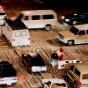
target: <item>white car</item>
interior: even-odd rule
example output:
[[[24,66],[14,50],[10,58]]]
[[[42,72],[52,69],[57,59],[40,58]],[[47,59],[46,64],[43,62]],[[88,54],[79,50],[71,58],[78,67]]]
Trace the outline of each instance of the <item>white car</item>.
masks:
[[[46,88],[46,86],[50,88],[67,88],[67,84],[66,83],[63,79],[53,78],[49,78],[47,79],[42,79],[43,87]]]
[[[1,26],[4,25],[5,20],[6,16],[6,15],[2,6],[0,4],[0,24]]]

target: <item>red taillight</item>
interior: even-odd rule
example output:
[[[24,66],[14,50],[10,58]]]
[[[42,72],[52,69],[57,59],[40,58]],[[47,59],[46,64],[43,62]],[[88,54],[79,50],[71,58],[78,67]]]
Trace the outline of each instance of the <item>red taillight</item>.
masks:
[[[81,86],[81,82],[76,83],[79,85],[77,86]]]
[[[17,76],[17,80],[21,83],[23,83],[25,81],[23,76],[22,75],[18,75],[20,76]]]
[[[1,5],[0,4],[0,9],[5,9],[5,6]]]
[[[12,39],[12,41],[15,41],[15,39]]]
[[[27,39],[30,40],[30,38]]]

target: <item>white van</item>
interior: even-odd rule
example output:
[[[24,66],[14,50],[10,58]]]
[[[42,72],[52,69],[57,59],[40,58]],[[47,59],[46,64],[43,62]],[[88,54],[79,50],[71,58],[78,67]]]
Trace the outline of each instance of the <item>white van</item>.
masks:
[[[43,28],[45,28],[45,30],[50,30],[51,28],[55,28],[56,24],[57,26],[58,20],[57,15],[55,11],[51,10],[34,10],[30,11],[21,11],[20,15],[17,17],[22,20],[22,21],[28,28],[29,29]]]
[[[20,20],[19,19],[13,20],[7,19],[1,31],[2,36],[6,37],[5,38],[6,40],[7,38],[7,40],[11,46],[17,46],[30,45],[30,38],[29,31],[25,24]]]

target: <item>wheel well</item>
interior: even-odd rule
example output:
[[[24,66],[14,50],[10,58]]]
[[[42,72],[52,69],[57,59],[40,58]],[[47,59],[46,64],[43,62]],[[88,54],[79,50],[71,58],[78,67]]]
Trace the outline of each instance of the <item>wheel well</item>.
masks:
[[[74,43],[75,43],[74,40],[68,40],[68,42],[71,41]]]
[[[46,26],[51,26],[51,24],[47,24]]]

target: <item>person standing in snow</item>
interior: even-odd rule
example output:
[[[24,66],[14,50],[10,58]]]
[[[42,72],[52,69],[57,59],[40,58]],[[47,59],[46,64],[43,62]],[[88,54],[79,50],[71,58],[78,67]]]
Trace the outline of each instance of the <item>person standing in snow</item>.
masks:
[[[54,51],[51,56],[52,60],[52,66],[54,67],[56,65],[58,57],[57,53]]]
[[[60,61],[63,60],[64,51],[61,47],[57,52],[58,58],[58,62],[57,60],[58,65],[58,69],[59,67]]]
[[[64,51],[61,47],[57,52],[58,57],[58,61],[61,61],[63,59]]]

